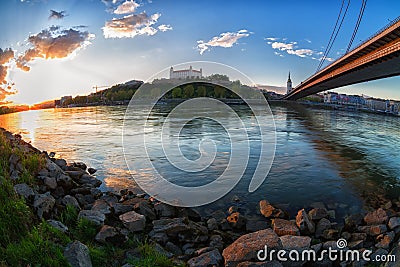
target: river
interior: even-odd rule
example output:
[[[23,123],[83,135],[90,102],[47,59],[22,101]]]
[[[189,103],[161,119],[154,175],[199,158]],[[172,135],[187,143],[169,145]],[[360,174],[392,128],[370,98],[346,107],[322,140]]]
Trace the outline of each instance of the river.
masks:
[[[376,203],[384,198],[399,198],[400,162],[400,118],[374,114],[306,108],[299,104],[272,103],[271,108],[275,119],[277,141],[274,161],[266,180],[254,193],[247,192],[251,172],[255,165],[252,154],[244,176],[232,191],[220,200],[200,208],[200,211],[207,214],[219,209],[225,210],[232,205],[238,205],[247,216],[256,215],[258,200],[265,199],[286,209],[293,214],[300,208],[313,206],[317,202],[322,202],[330,209],[334,209],[339,218],[362,210],[366,204]],[[97,169],[97,177],[103,181],[102,190],[129,188],[135,191],[139,191],[126,165],[122,147],[122,131],[126,106],[102,106],[80,108],[39,110],[4,115],[0,115],[0,126],[15,133],[19,133],[28,141],[41,150],[54,151],[57,155],[70,161],[82,161]],[[183,140],[191,140],[199,134],[208,136],[219,144],[222,156],[210,171],[204,173],[194,179],[166,166],[162,171],[172,174],[174,183],[193,186],[203,183],[211,176],[222,172],[228,155],[225,129],[212,121],[192,121],[192,126],[180,133]],[[190,159],[198,157],[198,142],[184,142],[183,154]],[[243,106],[233,106],[243,121],[251,122],[252,116]],[[169,109],[163,106],[152,114],[153,119],[165,117]],[[141,160],[139,156],[135,161],[133,175],[141,175]],[[155,157],[155,163],[163,169],[165,158]],[[162,124],[152,123],[153,131],[159,131]],[[257,147],[253,147],[253,153],[257,153]],[[252,133],[256,139],[258,133]],[[200,123],[202,127],[195,127]],[[130,131],[140,130],[134,128]]]

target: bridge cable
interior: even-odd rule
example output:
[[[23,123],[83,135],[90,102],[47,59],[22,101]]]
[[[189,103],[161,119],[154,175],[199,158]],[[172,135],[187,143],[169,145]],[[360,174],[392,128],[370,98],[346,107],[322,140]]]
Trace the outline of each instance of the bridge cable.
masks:
[[[355,38],[360,24],[364,13],[367,1],[368,0],[362,0],[362,3],[359,14],[353,33],[347,48],[346,53],[348,53],[349,52],[353,42]]]
[[[339,26],[336,32],[332,32],[331,38],[333,37],[332,42],[328,43],[328,45],[318,67],[316,72],[318,72],[321,68],[324,62],[328,56],[331,49],[335,41],[340,30],[346,15],[350,4],[350,0],[348,0],[346,8],[344,13],[339,24]],[[339,20],[340,18],[341,12],[340,11],[338,18]],[[343,4],[344,0],[342,3]],[[336,24],[335,27],[336,29]],[[334,37],[333,35],[334,34]]]

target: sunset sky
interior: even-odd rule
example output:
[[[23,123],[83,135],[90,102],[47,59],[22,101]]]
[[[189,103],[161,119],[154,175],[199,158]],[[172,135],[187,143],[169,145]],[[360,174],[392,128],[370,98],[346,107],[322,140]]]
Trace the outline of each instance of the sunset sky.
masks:
[[[68,0],[63,1],[43,0],[7,0],[0,3],[0,104],[8,101],[31,104],[68,95],[86,94],[93,91],[93,86],[111,85],[135,79],[146,80],[154,74],[173,65],[191,61],[213,61],[229,65],[248,75],[255,83],[266,85],[285,86],[289,70],[295,86],[314,73],[333,29],[342,1],[338,0],[328,1],[231,1],[145,0],[141,1],[109,0]],[[353,47],[399,16],[400,0],[369,0]],[[396,77],[342,88],[340,92],[369,95],[378,97],[400,99],[400,78]],[[336,41],[329,55],[333,59],[338,58],[346,49],[353,31],[361,5],[361,0],[353,0]],[[204,69],[206,76],[214,71]]]

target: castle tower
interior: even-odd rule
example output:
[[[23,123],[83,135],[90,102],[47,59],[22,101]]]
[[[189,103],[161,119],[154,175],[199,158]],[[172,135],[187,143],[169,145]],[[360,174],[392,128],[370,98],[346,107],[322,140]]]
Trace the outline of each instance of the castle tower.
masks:
[[[174,78],[173,75],[174,70],[172,66],[171,65],[170,72],[170,79]]]
[[[285,93],[289,94],[292,90],[292,83],[290,75],[290,71],[289,73],[287,83],[287,92]]]

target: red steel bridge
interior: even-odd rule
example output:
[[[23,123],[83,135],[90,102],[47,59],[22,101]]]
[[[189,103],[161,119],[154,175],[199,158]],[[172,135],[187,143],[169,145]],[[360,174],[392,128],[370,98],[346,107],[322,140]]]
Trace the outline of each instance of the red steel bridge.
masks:
[[[323,91],[363,82],[385,78],[400,75],[400,16],[388,25],[361,44],[307,79],[297,86],[289,93],[282,98],[289,100],[296,100],[303,97]]]

